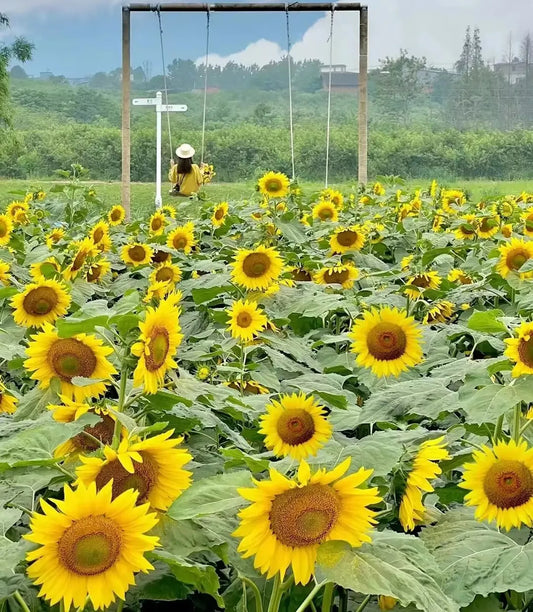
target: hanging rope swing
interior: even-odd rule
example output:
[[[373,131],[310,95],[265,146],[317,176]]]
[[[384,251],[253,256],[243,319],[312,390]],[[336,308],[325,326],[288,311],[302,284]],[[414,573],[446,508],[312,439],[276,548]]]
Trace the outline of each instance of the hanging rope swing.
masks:
[[[168,105],[168,95],[167,74],[164,49],[164,40],[161,16],[160,6],[158,3],[156,10],[158,20],[160,41],[160,46],[162,63],[163,77],[165,100],[165,104]],[[167,107],[166,117],[167,115],[167,124],[170,154],[170,160],[173,160],[174,154],[172,139],[170,119],[170,113]]]
[[[289,99],[289,115],[290,137],[291,158],[292,180],[295,180],[295,162],[294,139],[293,114],[292,85],[292,74],[291,65],[292,61],[291,56],[291,49],[290,26],[288,3],[285,4],[286,22],[287,48],[288,81]]]
[[[325,174],[325,188],[328,188],[329,166],[330,140],[331,109],[332,72],[333,64],[333,39],[334,17],[334,12],[335,8],[333,4],[331,11],[329,39],[329,70],[328,87],[327,110],[326,142],[326,151]]]

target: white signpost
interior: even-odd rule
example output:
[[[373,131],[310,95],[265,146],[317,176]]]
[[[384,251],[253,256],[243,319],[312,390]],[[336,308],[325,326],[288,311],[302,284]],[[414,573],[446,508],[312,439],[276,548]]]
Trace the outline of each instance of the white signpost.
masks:
[[[187,111],[187,105],[167,104],[162,104],[162,92],[157,92],[155,98],[145,98],[133,99],[132,103],[136,106],[156,106],[156,128],[157,140],[156,145],[157,149],[156,158],[156,187],[155,204],[158,209],[162,207],[162,199],[161,186],[162,182],[161,175],[161,135],[161,114],[164,112],[183,112]]]

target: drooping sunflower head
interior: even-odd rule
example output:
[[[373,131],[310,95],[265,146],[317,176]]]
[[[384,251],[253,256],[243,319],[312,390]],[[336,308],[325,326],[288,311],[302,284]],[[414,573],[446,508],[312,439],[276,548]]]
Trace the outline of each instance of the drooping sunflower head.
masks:
[[[526,374],[533,374],[533,323],[529,322],[522,323],[515,331],[518,337],[514,338],[505,339],[507,346],[504,354],[515,363],[512,373],[513,377],[517,377]]]
[[[134,372],[134,385],[138,387],[142,386],[147,393],[156,393],[159,387],[163,384],[165,375],[168,369],[178,367],[173,358],[183,338],[179,321],[180,309],[177,305],[176,296],[171,296],[165,300],[161,300],[157,308],[147,308],[145,321],[140,323],[139,327],[141,332],[138,341],[132,346],[131,353],[140,358]]]
[[[472,284],[473,278],[468,274],[462,270],[458,268],[454,268],[448,273],[447,280],[451,282],[458,282],[463,285],[468,284]]]
[[[408,286],[405,290],[405,294],[415,300],[420,298],[427,289],[431,290],[438,289],[441,283],[441,279],[436,271],[430,271],[417,274],[408,279],[406,285]]]
[[[522,215],[522,219],[524,222],[524,229],[523,231],[526,236],[533,237],[533,206],[526,211]]]
[[[500,218],[497,214],[493,216],[483,216],[477,220],[477,235],[481,238],[486,239],[490,238],[496,234],[499,230],[500,226]]]
[[[214,227],[219,227],[224,224],[228,213],[229,207],[228,202],[222,202],[214,207],[213,213],[211,217],[211,221]]]
[[[279,198],[286,197],[289,191],[290,180],[284,173],[268,172],[258,180],[258,188],[261,194],[269,198]]]
[[[277,251],[272,247],[268,248],[261,245],[252,250],[240,249],[236,252],[234,262],[232,262],[232,279],[238,284],[249,290],[260,290],[267,289],[271,284],[275,282],[281,273],[283,265],[282,259]]]
[[[372,190],[373,194],[380,196],[384,195],[386,192],[385,188],[383,186],[380,182],[377,182],[373,184]]]
[[[441,300],[441,301],[434,303],[428,310],[423,320],[424,323],[430,325],[437,322],[444,323],[448,321],[453,315],[454,310],[455,306],[452,302],[445,300]]]
[[[50,257],[43,261],[31,264],[30,271],[30,276],[36,281],[47,280],[54,278],[61,278],[61,267],[57,260],[54,257]]]
[[[121,224],[124,220],[126,216],[126,212],[124,208],[120,205],[114,205],[108,213],[108,220],[110,225],[115,226]]]
[[[168,216],[173,219],[175,219],[177,215],[177,212],[175,207],[171,205],[167,204],[167,205],[162,206],[161,211],[164,214]]]
[[[440,232],[442,228],[443,223],[445,219],[445,215],[443,209],[438,209],[435,214],[432,224],[432,231],[436,233]]]
[[[183,466],[193,458],[184,448],[178,448],[184,438],[171,438],[173,429],[157,436],[141,440],[137,438],[124,438],[116,451],[107,445],[104,449],[104,458],[92,457],[81,457],[83,464],[76,470],[78,481],[87,486],[94,481],[99,491],[112,481],[112,489],[113,499],[130,488],[138,492],[137,504],[149,503],[155,510],[166,511],[177,497],[191,485],[191,472],[184,470]]]
[[[421,331],[414,321],[413,317],[409,317],[405,312],[394,308],[384,307],[379,310],[375,309],[363,313],[363,318],[356,321],[349,335],[352,340],[351,351],[357,354],[356,362],[360,365],[371,369],[374,374],[379,377],[392,375],[398,377],[400,373],[421,362],[423,357],[420,341]]]
[[[262,385],[256,381],[249,379],[251,380],[242,381],[236,378],[236,380],[224,383],[224,385],[236,390],[241,391],[245,395],[262,395],[269,394],[269,389]]]
[[[168,222],[165,215],[162,211],[157,211],[150,217],[149,224],[149,233],[155,236],[162,235]]]
[[[170,262],[172,257],[170,252],[159,249],[154,251],[152,258],[152,264],[157,265]]]
[[[461,217],[458,226],[455,230],[455,237],[460,240],[473,240],[476,238],[477,234],[478,219],[473,214],[468,214]]]
[[[149,278],[151,283],[163,282],[167,282],[173,287],[176,283],[180,281],[182,277],[182,273],[181,269],[177,265],[170,263],[162,263],[151,273]]]
[[[186,254],[190,253],[192,249],[196,244],[197,242],[194,236],[194,225],[191,221],[182,226],[179,226],[169,233],[167,241],[167,246],[178,251],[182,251]]]
[[[498,527],[508,530],[525,525],[529,527],[533,524],[533,451],[523,440],[518,444],[511,440],[507,442],[500,441],[491,448],[484,446],[482,450],[476,450],[473,454],[474,463],[465,464],[463,480],[458,486],[470,490],[465,497],[465,504],[476,507],[475,515],[477,520],[496,521]]]
[[[52,249],[54,245],[60,241],[65,235],[65,230],[62,228],[54,228],[46,237],[46,244],[48,248]]]
[[[99,252],[98,249],[94,243],[90,238],[86,238],[81,241],[75,242],[72,245],[77,249],[71,263],[63,272],[64,277],[68,280],[72,280],[79,276],[83,269],[86,263],[88,258],[97,256]]]
[[[310,455],[316,455],[317,451],[330,439],[333,430],[325,415],[325,410],[312,395],[306,397],[304,393],[295,394],[289,395],[282,395],[278,401],[274,400],[266,406],[267,414],[261,416],[261,427],[258,432],[265,436],[265,446],[273,452],[278,457],[290,456],[298,460],[303,459]]]
[[[524,279],[533,277],[533,271],[523,272],[519,271],[525,263],[533,257],[533,242],[527,241],[517,238],[512,238],[508,243],[499,247],[500,259],[496,267],[499,274],[504,278],[513,273],[518,274],[520,279]]]
[[[13,223],[11,217],[8,215],[0,214],[0,247],[8,244],[11,238],[11,234],[13,229]]]
[[[304,268],[300,267],[295,267],[290,270],[292,280],[298,282],[308,282],[312,281],[312,277],[311,273]]]
[[[357,225],[347,227],[337,227],[329,241],[332,254],[342,254],[351,251],[359,251],[364,245],[366,240],[366,236],[362,228]]]
[[[326,285],[340,285],[345,289],[352,288],[355,280],[359,277],[359,272],[353,264],[349,263],[340,264],[330,267],[323,267],[315,274],[314,279],[316,283]]]
[[[117,371],[106,357],[113,352],[112,348],[104,346],[101,340],[92,335],[86,334],[80,334],[67,338],[60,338],[58,334],[50,324],[45,323],[41,332],[31,337],[30,344],[26,351],[28,357],[24,364],[26,369],[33,372],[31,378],[38,381],[40,388],[48,389],[53,378],[59,379],[61,386],[61,392],[66,396],[81,402],[86,398],[98,396],[105,392],[108,382]],[[72,381],[77,377],[98,379],[100,381],[77,387]]]
[[[111,265],[109,261],[103,257],[101,257],[90,264],[86,276],[86,280],[91,283],[98,283],[109,273],[111,269]]]
[[[459,211],[456,210],[466,202],[466,198],[464,192],[457,190],[441,190],[441,204],[443,209],[450,214],[455,214]]]
[[[125,263],[133,265],[135,267],[150,263],[153,253],[153,249],[149,245],[142,243],[132,243],[123,247],[121,253],[122,258]]]
[[[1,380],[0,382],[0,414],[11,414],[15,413],[16,409],[16,404],[18,403],[18,399],[11,394]]]
[[[145,535],[156,525],[158,519],[155,513],[149,513],[149,505],[136,506],[137,494],[130,489],[112,500],[110,484],[98,491],[92,482],[87,488],[81,483],[74,491],[66,484],[62,501],[41,499],[43,514],[33,513],[30,524],[30,533],[24,536],[29,541],[40,546],[27,554],[27,559],[30,563],[27,572],[31,580],[41,587],[40,594],[52,605],[62,602],[67,612],[72,607],[84,609],[88,597],[95,610],[108,608],[118,597],[123,599],[130,585],[134,583],[134,574],[139,571],[147,572],[153,568],[143,555],[158,545],[158,537]]]
[[[262,309],[256,303],[245,300],[239,300],[234,302],[227,311],[228,317],[228,329],[233,337],[246,342],[250,342],[257,334],[265,329],[267,322],[267,318]]]
[[[52,323],[58,318],[64,316],[67,312],[71,302],[71,298],[64,285],[54,280],[48,280],[42,279],[34,283],[29,285],[21,292],[15,295],[11,300],[11,304],[14,309],[13,318],[17,324],[26,327],[42,327],[47,323]]]
[[[338,211],[336,206],[330,201],[322,200],[315,204],[312,210],[312,218],[317,219],[321,221],[327,221],[336,222],[338,219]]]
[[[109,225],[104,221],[100,221],[89,231],[89,237],[94,243],[97,247],[100,252],[107,251],[111,246],[111,241],[109,235]]]
[[[274,470],[270,470],[270,479],[257,482],[254,488],[239,489],[240,495],[253,503],[239,512],[240,524],[233,535],[241,539],[238,549],[244,558],[254,556],[254,566],[269,578],[279,573],[282,579],[291,565],[296,583],[307,584],[314,573],[317,551],[320,544],[329,540],[339,540],[347,542],[355,548],[370,540],[369,533],[375,521],[375,512],[368,507],[381,501],[376,488],[363,489],[359,487],[373,472],[363,468],[348,477],[342,478],[350,466],[350,458],[329,472],[322,468],[312,474],[308,464],[302,459],[298,471],[297,480],[291,480]]]
[[[10,284],[11,280],[10,279],[10,264],[7,263],[0,260],[0,282],[6,286]]]

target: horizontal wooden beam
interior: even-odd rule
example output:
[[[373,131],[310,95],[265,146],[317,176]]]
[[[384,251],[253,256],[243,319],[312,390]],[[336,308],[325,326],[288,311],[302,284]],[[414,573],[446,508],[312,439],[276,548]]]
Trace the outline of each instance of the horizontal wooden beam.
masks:
[[[336,11],[360,11],[362,7],[360,3],[356,2],[303,2],[281,3],[260,2],[256,3],[164,3],[160,4],[142,3],[134,3],[129,5],[125,5],[123,9],[133,12],[209,12],[266,12],[287,11],[296,12],[300,11],[305,12]]]

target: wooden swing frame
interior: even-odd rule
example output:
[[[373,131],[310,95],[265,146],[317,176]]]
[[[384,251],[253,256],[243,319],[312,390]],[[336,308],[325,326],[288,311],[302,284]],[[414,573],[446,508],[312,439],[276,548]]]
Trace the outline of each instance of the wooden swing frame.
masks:
[[[131,12],[138,12],[268,12],[321,12],[325,11],[332,12],[356,11],[360,14],[359,27],[358,134],[358,182],[367,183],[367,143],[368,117],[367,113],[368,101],[368,8],[356,2],[329,2],[257,3],[229,3],[175,3],[159,4],[135,3],[122,7],[122,204],[125,208],[128,219],[130,218],[131,186],[131,126],[131,53],[130,47],[131,33]]]

